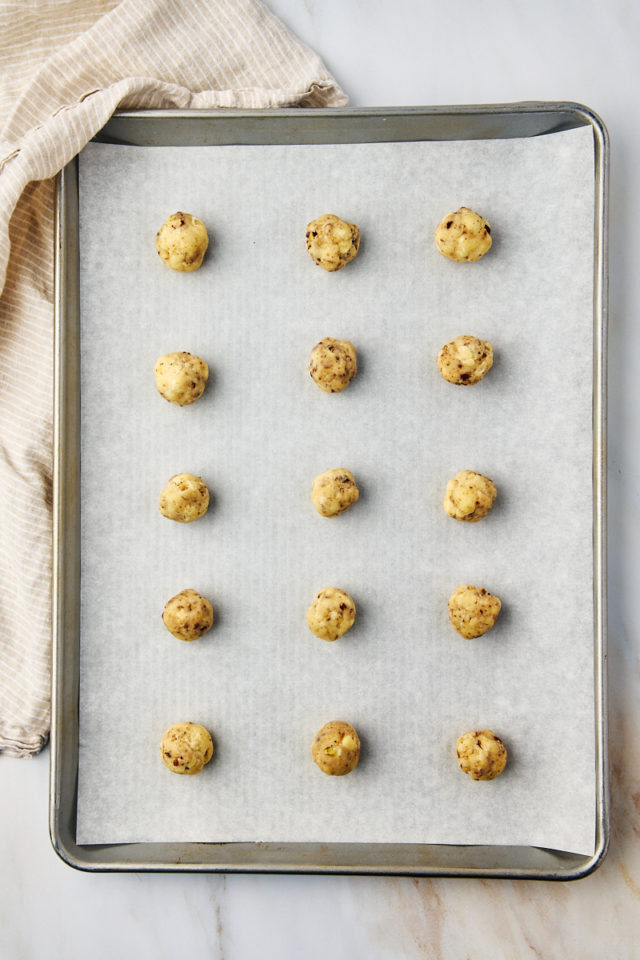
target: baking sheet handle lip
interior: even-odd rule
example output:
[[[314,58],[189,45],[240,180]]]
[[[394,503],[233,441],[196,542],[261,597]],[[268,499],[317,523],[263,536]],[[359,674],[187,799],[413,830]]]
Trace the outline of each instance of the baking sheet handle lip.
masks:
[[[590,107],[578,101],[548,100],[523,100],[521,101],[471,104],[385,105],[354,107],[339,107],[311,108],[291,107],[260,109],[234,108],[204,108],[124,109],[115,111],[113,116],[124,118],[156,117],[161,118],[245,117],[282,116],[302,117],[307,116],[323,117],[380,116],[387,114],[399,115],[442,114],[475,114],[482,113],[539,112],[562,111],[574,113],[582,118],[585,125],[597,125],[602,131],[606,129],[601,117]]]
[[[54,269],[56,294],[54,299],[53,400],[53,533],[52,568],[52,636],[51,713],[49,786],[49,835],[53,849],[63,862],[78,869],[83,869],[83,863],[72,851],[69,844],[64,841],[60,824],[62,813],[61,797],[63,792],[62,743],[63,710],[65,689],[64,660],[62,650],[65,635],[63,627],[65,604],[65,558],[64,554],[65,496],[62,485],[64,473],[63,421],[65,416],[63,367],[64,357],[62,342],[65,312],[63,275],[68,267],[68,238],[65,233],[67,221],[62,211],[70,195],[69,170],[76,171],[74,181],[77,185],[77,159],[75,159],[55,177],[54,200]],[[79,713],[77,698],[73,705],[77,728]],[[77,769],[76,765],[76,787],[77,791]]]
[[[594,268],[594,389],[593,429],[594,433],[594,559],[596,644],[594,650],[594,663],[596,699],[595,722],[597,774],[596,849],[591,860],[579,874],[582,878],[592,873],[603,863],[608,851],[610,840],[610,801],[608,727],[607,624],[607,390],[608,326],[608,239],[610,139],[606,125],[595,111],[583,106],[584,113],[590,119],[595,141],[595,178],[596,182],[594,220],[595,244],[597,259]]]
[[[170,860],[153,862],[101,861],[91,861],[74,852],[62,842],[58,836],[51,835],[53,848],[62,861],[72,868],[84,873],[155,873],[228,874],[232,875],[253,874],[270,875],[403,877],[420,879],[439,878],[514,880],[530,880],[564,882],[582,879],[593,873],[602,862],[603,854],[590,859],[583,865],[565,870],[559,869],[543,872],[536,868],[501,867],[495,869],[484,867],[433,866],[422,869],[400,865],[394,867],[362,864],[313,866],[303,865],[294,862],[266,865],[256,862],[239,865],[230,863],[194,863],[186,864],[180,860]],[[75,850],[82,851],[83,847],[79,846]]]
[[[61,471],[59,440],[61,429],[62,405],[60,401],[61,381],[61,357],[60,334],[62,319],[62,283],[64,236],[62,206],[64,202],[65,181],[64,170],[56,176],[54,195],[54,267],[56,295],[54,305],[54,340],[53,413],[53,560],[52,594],[52,645],[51,711],[49,789],[49,835],[54,850],[64,862],[71,863],[58,831],[58,820],[60,808],[60,758],[61,754],[59,714],[60,704],[61,666],[59,621],[63,599],[60,594],[62,556],[60,550],[62,521],[61,516],[62,501],[60,485]]]
[[[129,140],[126,126],[128,121],[176,121],[185,124],[235,120],[257,124],[293,120],[300,125],[300,130],[306,130],[309,123],[313,129],[315,121],[328,121],[337,132],[339,142],[351,142],[349,138],[343,140],[344,128],[352,121],[358,124],[368,121],[378,126],[378,132],[372,141],[385,140],[385,135],[380,136],[385,120],[403,119],[435,123],[447,117],[462,122],[467,118],[475,123],[487,118],[506,123],[513,120],[556,115],[556,126],[508,134],[489,133],[478,136],[467,133],[463,136],[450,135],[434,139],[499,139],[503,136],[534,137],[583,126],[591,126],[599,137],[607,137],[606,127],[598,114],[591,107],[576,101],[530,101],[475,104],[391,106],[324,108],[295,108],[261,109],[215,108],[140,110],[116,110],[111,119],[94,137],[95,141],[126,145],[136,145]],[[391,140],[433,139],[430,135],[414,137],[415,131],[407,136],[391,135]],[[149,139],[138,140],[137,145],[157,146],[166,145],[164,141],[155,143],[151,134]],[[367,137],[356,135],[352,142],[368,142]],[[124,121],[124,128],[119,128],[119,121]],[[316,142],[326,142],[322,137]]]
[[[59,807],[60,736],[57,718],[59,706],[60,667],[58,619],[60,615],[59,574],[61,559],[59,550],[61,521],[60,514],[61,505],[60,488],[60,463],[58,442],[61,412],[60,393],[61,381],[59,333],[61,321],[62,270],[63,220],[61,211],[64,195],[64,172],[60,172],[56,178],[54,193],[54,267],[56,295],[54,305],[54,325],[53,428],[53,511],[52,646],[51,709],[49,788],[49,835],[54,850],[64,861],[68,862],[58,832],[57,822]]]

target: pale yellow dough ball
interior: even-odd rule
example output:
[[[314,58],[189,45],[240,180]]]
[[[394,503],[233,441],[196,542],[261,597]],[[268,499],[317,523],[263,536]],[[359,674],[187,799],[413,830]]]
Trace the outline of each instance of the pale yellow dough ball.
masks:
[[[460,768],[474,780],[479,781],[492,780],[501,774],[505,768],[507,760],[507,751],[502,741],[490,730],[477,730],[465,733],[457,741],[457,754]]]
[[[501,602],[498,597],[489,593],[486,589],[468,585],[461,585],[453,592],[448,602],[449,618],[454,629],[463,637],[469,639],[478,638],[487,632],[494,626],[501,609]]]
[[[436,246],[441,254],[447,258],[459,262],[476,261],[486,254],[492,245],[491,229],[487,220],[469,208],[463,206],[456,211],[447,215],[436,228],[435,235]]]
[[[199,724],[190,722],[180,722],[167,729],[162,737],[161,746],[162,761],[168,769],[177,774],[197,775],[211,759],[214,751],[213,742],[210,734],[206,728]]]
[[[497,490],[493,482],[487,477],[470,470],[459,471],[448,483],[443,506],[447,514],[457,520],[469,522],[477,522],[488,514],[492,507],[497,494]]]
[[[206,513],[209,505],[210,495],[207,486],[201,477],[188,473],[181,473],[170,478],[169,482],[162,492],[158,501],[160,512],[167,518],[179,522],[189,523],[200,518]]]
[[[196,270],[200,267],[209,244],[209,239],[205,225],[197,218],[188,213],[179,211],[168,218],[156,235],[156,246],[158,254],[167,267],[180,272],[191,272]]]
[[[181,351],[167,354],[159,357],[155,364],[154,371],[156,385],[159,392],[167,401],[180,406],[191,404],[201,397],[206,387],[209,371],[207,363],[201,358],[188,352]]]
[[[359,229],[357,225],[342,220],[334,214],[325,214],[310,222],[306,229],[306,243],[307,249],[314,262],[325,270],[331,272],[339,271],[349,262],[354,259],[359,249],[360,239]]]
[[[322,590],[317,594],[307,611],[306,618],[309,629],[318,637],[327,641],[334,641],[346,633],[354,624],[356,613],[355,604],[349,594],[338,588],[330,587]]]
[[[359,499],[359,492],[353,475],[350,471],[343,468],[336,468],[318,475],[314,481],[311,496],[312,502],[317,512],[324,517],[335,517],[350,508]]]
[[[326,393],[336,393],[345,389],[357,373],[357,360],[355,346],[349,341],[327,337],[316,344],[312,350],[310,360],[310,374],[315,383]]]
[[[213,626],[213,610],[209,601],[193,589],[185,589],[170,599],[165,606],[162,617],[164,624],[169,632],[175,637],[184,641],[192,641],[201,637]]]
[[[469,335],[462,335],[447,343],[442,347],[438,355],[437,363],[441,376],[448,382],[459,385],[472,385],[478,383],[489,371],[493,364],[493,350],[490,343]]]
[[[344,721],[331,721],[323,726],[315,736],[311,750],[313,760],[324,773],[331,776],[341,776],[350,773],[358,764],[360,752],[360,741],[357,733],[352,725]]]

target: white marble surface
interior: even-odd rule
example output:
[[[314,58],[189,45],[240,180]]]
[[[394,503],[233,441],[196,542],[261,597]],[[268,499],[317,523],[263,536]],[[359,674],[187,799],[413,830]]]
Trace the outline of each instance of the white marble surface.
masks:
[[[638,446],[634,429],[640,410],[640,392],[633,369],[639,348],[640,238],[634,222],[640,212],[639,125],[640,68],[636,47],[640,26],[640,7],[629,0],[539,0],[534,4],[518,0],[461,0],[457,4],[421,0],[272,0],[271,8],[323,57],[356,106],[512,101],[526,99],[579,100],[601,113],[612,138],[609,461],[610,720],[612,769],[612,837],[609,857],[595,875],[575,883],[245,876],[90,875],[75,872],[58,860],[50,845],[47,824],[48,751],[29,762],[0,758],[0,955],[3,959],[152,958],[314,960],[318,958],[388,960],[423,958],[508,960],[527,957],[632,960],[640,955],[640,776],[638,772],[640,671],[633,601],[633,571],[639,568]]]

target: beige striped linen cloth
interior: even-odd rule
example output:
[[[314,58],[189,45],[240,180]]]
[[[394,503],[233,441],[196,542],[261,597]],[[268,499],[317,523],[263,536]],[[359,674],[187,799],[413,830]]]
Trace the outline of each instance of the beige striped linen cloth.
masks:
[[[345,105],[347,99],[316,55],[300,41],[258,0],[198,0],[192,4],[167,0],[0,0],[0,591],[0,754],[15,756],[32,756],[46,743],[50,718],[51,634],[53,225],[54,176],[105,123],[116,108],[254,108],[291,106],[334,107]]]

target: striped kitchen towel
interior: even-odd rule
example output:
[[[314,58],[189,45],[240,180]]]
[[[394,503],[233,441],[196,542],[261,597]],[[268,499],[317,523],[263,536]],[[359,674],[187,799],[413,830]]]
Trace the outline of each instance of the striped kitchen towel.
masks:
[[[50,714],[51,633],[53,234],[54,176],[105,123],[116,108],[252,108],[298,106],[337,107],[347,99],[316,55],[293,36],[259,0],[200,0],[192,4],[163,0],[0,0],[0,517],[0,753],[21,757],[36,753],[47,740]]]

